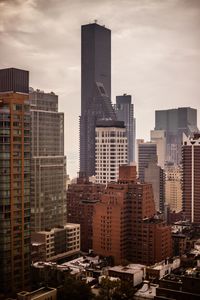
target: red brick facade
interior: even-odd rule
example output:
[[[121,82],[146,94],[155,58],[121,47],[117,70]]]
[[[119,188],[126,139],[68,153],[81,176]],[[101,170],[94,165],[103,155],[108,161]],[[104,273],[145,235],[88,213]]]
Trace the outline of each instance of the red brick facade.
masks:
[[[163,221],[155,217],[155,208],[152,187],[150,184],[141,184],[136,182],[136,166],[122,166],[119,171],[119,182],[115,184],[109,184],[101,198],[101,202],[95,204],[95,209],[93,217],[93,248],[95,252],[104,256],[113,256],[116,264],[122,263],[124,259],[137,263],[152,264],[170,256],[172,252],[171,233],[170,227],[165,225]]]

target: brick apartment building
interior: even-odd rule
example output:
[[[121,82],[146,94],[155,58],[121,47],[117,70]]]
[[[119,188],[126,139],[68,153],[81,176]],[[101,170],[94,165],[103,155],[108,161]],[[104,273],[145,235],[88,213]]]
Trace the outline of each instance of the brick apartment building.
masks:
[[[156,214],[152,188],[151,184],[141,184],[136,181],[136,166],[121,166],[119,170],[119,179],[118,183],[113,183],[109,184],[101,198],[101,202],[96,203],[93,218],[93,251],[104,256],[113,256],[116,264],[122,263],[125,260],[137,263],[147,264],[153,264],[162,260],[170,256],[172,252],[171,233],[170,227],[157,217]]]
[[[88,178],[84,174],[80,172],[79,177],[76,184],[69,185],[67,192],[67,218],[68,222],[80,224],[81,236],[81,250],[86,252],[92,249],[92,221],[94,206],[96,203],[100,201],[100,197],[105,189],[105,185],[100,184],[96,184],[89,182]]]

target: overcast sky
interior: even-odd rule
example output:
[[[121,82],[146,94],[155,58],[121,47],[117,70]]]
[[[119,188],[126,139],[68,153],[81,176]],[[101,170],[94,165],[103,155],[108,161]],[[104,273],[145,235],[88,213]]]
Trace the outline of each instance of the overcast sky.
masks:
[[[132,95],[135,108],[135,114],[137,125],[137,138],[149,139],[149,132],[154,126],[155,109],[165,109],[183,106],[190,106],[198,109],[199,120],[200,100],[200,0],[64,0],[0,0],[0,68],[11,67],[26,69],[30,71],[30,86],[49,92],[53,91],[59,95],[59,110],[65,112],[65,151],[68,156],[68,172],[71,176],[75,176],[78,170],[79,126],[80,104],[80,29],[81,25],[89,23],[96,19],[100,25],[105,25],[112,30],[112,101],[115,102],[115,96],[125,93]]]

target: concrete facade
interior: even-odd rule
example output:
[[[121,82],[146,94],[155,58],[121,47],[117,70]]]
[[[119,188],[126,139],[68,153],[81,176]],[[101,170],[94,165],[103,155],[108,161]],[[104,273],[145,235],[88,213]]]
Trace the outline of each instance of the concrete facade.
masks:
[[[109,182],[117,181],[119,174],[119,166],[122,165],[127,164],[128,160],[127,138],[126,133],[126,129],[123,122],[117,121],[104,120],[97,122],[96,130],[95,153],[96,160],[95,163],[96,183],[106,184]]]

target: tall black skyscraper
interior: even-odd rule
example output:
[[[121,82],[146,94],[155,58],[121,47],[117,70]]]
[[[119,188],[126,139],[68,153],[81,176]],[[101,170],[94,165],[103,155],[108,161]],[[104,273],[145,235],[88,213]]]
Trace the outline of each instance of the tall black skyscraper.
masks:
[[[88,176],[95,175],[95,128],[97,119],[107,118],[116,119],[115,113],[111,104],[111,31],[103,26],[93,23],[94,24],[83,25],[81,33],[81,106],[80,129],[80,171],[85,172]]]

